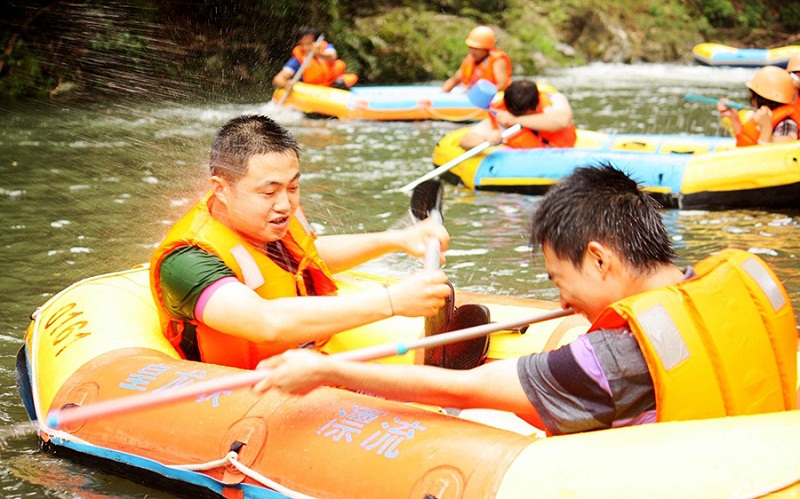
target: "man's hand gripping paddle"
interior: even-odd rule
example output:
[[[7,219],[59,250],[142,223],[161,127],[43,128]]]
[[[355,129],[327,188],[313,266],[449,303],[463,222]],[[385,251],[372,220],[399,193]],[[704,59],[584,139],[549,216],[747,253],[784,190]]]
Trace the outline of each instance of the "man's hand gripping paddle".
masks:
[[[445,305],[433,316],[425,319],[425,336],[428,337],[459,329],[487,324],[491,321],[488,307],[477,304],[464,304],[456,309],[454,291],[451,283],[451,294]],[[489,335],[438,347],[425,349],[425,364],[454,369],[470,369],[480,364],[485,358],[488,351]],[[411,199],[411,212],[414,219],[420,221],[430,217],[443,224],[442,209],[443,187],[439,180],[429,180],[415,186]],[[439,268],[441,248],[437,240],[431,239],[426,247],[425,268]]]

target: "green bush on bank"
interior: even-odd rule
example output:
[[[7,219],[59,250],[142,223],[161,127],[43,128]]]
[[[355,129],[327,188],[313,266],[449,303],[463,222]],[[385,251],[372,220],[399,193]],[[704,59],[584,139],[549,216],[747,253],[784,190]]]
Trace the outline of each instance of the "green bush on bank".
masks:
[[[800,2],[785,2],[778,6],[778,11],[781,19],[786,28],[790,32],[796,32],[800,31]]]
[[[12,44],[11,54],[3,59],[3,69],[0,73],[0,97],[16,98],[28,95],[45,95],[56,83],[51,76],[45,74],[41,67],[40,58],[30,52],[29,47],[22,40]],[[10,36],[0,40],[4,46],[9,46]]]

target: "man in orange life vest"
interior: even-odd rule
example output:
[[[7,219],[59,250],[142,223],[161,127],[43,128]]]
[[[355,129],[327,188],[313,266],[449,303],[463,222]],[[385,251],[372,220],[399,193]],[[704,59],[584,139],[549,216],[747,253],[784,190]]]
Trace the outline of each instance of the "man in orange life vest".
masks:
[[[354,85],[358,79],[357,74],[345,73],[346,63],[340,59],[334,46],[327,41],[316,42],[318,36],[317,31],[309,27],[302,27],[299,32],[298,45],[294,47],[291,57],[280,71],[273,79],[273,86],[277,88],[284,88],[289,90],[293,84],[292,78],[301,67],[310,53],[314,50],[314,55],[305,68],[302,75],[302,81],[306,83],[327,86],[334,86],[338,88],[348,88]]]
[[[798,128],[800,124],[800,109],[793,103],[796,93],[790,73],[776,66],[767,66],[758,70],[747,84],[751,93],[750,102],[756,109],[748,121],[743,124],[737,110],[727,107],[728,99],[722,98],[717,105],[717,109],[722,117],[730,119],[732,124],[737,146],[747,146],[786,142],[798,140]]]
[[[505,145],[518,148],[561,147],[573,147],[576,140],[576,129],[572,121],[572,110],[565,96],[558,92],[543,92],[533,81],[521,80],[512,83],[505,91],[502,100],[496,98],[490,107],[490,117],[473,126],[460,140],[459,145],[465,149],[470,149],[486,141],[496,145],[502,141],[501,127],[508,127],[519,124],[523,127],[521,131],[505,140]]]
[[[469,53],[463,61],[459,69],[442,84],[442,92],[449,92],[461,83],[466,91],[479,80],[484,79],[494,83],[499,90],[505,89],[510,82],[512,73],[512,65],[510,59],[506,53],[496,48],[496,37],[494,31],[486,26],[478,26],[470,32],[465,42],[469,49]]]
[[[369,233],[316,236],[300,208],[299,145],[288,131],[266,116],[240,116],[221,127],[213,143],[210,156],[211,190],[170,230],[151,258],[150,281],[164,333],[184,358],[243,368],[254,368],[260,360],[290,348],[319,345],[336,333],[397,315],[413,317],[433,315],[445,302],[451,289],[442,270],[423,270],[377,290],[338,295],[332,275],[388,253],[402,251],[419,258],[425,255],[426,242],[434,237],[445,250],[450,240],[445,228],[431,218],[403,229]]]
[[[455,408],[485,408],[509,411],[551,434],[563,434],[664,421],[698,419],[789,410],[795,407],[797,326],[791,303],[781,284],[762,260],[746,251],[727,249],[682,270],[674,264],[676,256],[654,200],[625,174],[609,165],[579,168],[552,187],[540,203],[532,221],[531,244],[541,247],[548,276],[559,290],[561,306],[582,315],[592,322],[589,332],[557,350],[489,362],[470,370],[453,370],[430,366],[349,362],[303,350],[291,350],[262,362],[258,368],[273,369],[254,388],[261,392],[273,387],[292,393],[306,393],[323,384],[345,387],[387,398]]]

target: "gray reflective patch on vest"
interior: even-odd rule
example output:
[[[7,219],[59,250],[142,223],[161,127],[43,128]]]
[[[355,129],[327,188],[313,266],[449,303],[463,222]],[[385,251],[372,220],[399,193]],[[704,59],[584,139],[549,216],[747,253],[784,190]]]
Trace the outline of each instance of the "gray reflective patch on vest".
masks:
[[[786,302],[785,297],[781,291],[779,284],[775,281],[767,270],[754,258],[751,258],[742,264],[742,268],[750,275],[759,286],[768,298],[775,311],[777,311],[784,306]]]
[[[241,244],[239,244],[230,250],[231,255],[233,256],[239,266],[244,279],[244,284],[251,289],[256,289],[265,283],[265,279],[254,258]]]
[[[638,315],[637,320],[645,334],[649,339],[653,348],[659,357],[665,369],[670,370],[689,357],[689,350],[675,323],[662,305],[657,305]]]

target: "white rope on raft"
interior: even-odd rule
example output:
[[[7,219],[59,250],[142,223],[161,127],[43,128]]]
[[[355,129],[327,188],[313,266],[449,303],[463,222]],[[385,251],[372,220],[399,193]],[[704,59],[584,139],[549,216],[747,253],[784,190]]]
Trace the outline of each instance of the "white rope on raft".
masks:
[[[171,465],[170,468],[187,471],[206,471],[225,466],[229,464],[233,466],[243,474],[263,485],[272,489],[291,498],[298,499],[317,499],[315,498],[290,489],[266,477],[245,465],[238,460],[238,453],[234,451],[230,451],[224,458],[204,463],[180,465]]]

